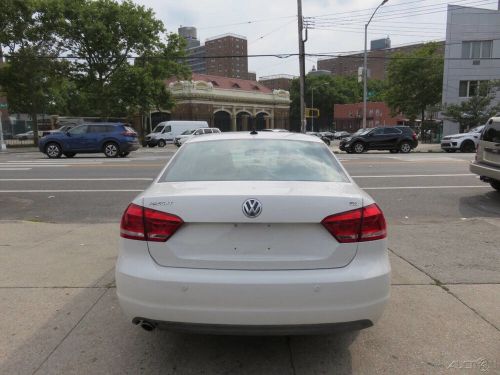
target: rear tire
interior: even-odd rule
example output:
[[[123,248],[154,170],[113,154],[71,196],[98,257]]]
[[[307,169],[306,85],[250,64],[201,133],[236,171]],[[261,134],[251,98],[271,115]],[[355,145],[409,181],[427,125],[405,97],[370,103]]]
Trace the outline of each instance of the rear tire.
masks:
[[[111,158],[115,158],[118,156],[119,152],[119,147],[116,143],[112,142],[108,142],[104,145],[103,150],[103,151],[106,157]]]
[[[411,150],[411,145],[407,142],[403,142],[400,144],[399,151],[402,153],[409,153]]]
[[[62,150],[59,144],[53,142],[48,144],[47,144],[45,148],[45,152],[49,158],[60,158],[62,154]]]
[[[69,158],[73,158],[76,154],[77,153],[70,152],[66,152],[64,153],[65,157]]]
[[[500,181],[491,181],[490,184],[495,190],[500,191]]]
[[[463,153],[470,153],[475,152],[475,145],[473,141],[467,140],[463,142],[460,148],[460,151]]]
[[[365,147],[363,143],[359,142],[358,142],[354,144],[352,148],[353,152],[359,154],[363,153],[365,151]]]
[[[165,147],[166,143],[165,140],[161,139],[160,139],[157,144],[157,146],[162,148]]]

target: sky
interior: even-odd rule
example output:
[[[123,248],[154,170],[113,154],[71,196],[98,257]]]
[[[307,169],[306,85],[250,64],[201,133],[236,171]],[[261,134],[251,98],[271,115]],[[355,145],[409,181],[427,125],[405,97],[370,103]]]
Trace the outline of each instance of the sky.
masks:
[[[242,35],[248,39],[248,55],[298,53],[297,0],[133,0],[137,3],[153,9],[157,18],[161,19],[169,32],[176,32],[179,26],[193,26],[197,28],[199,40],[203,43],[208,38],[227,33]],[[389,0],[377,12],[368,28],[368,49],[370,40],[389,37],[393,47],[425,41],[445,40],[446,28],[446,11],[448,3],[457,5],[491,9],[497,9],[498,0]],[[320,53],[343,54],[353,51],[362,51],[364,47],[364,25],[382,0],[302,0],[303,14],[309,24],[308,39],[305,45],[306,53]],[[297,56],[287,58],[265,57],[249,58],[249,71],[257,72],[257,77],[280,74],[298,75],[299,67]],[[317,57],[306,57],[306,72],[317,65]]]

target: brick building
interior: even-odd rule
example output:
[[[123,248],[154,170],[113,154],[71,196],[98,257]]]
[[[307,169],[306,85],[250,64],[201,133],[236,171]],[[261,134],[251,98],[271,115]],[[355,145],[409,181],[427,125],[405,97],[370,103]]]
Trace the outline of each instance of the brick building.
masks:
[[[424,43],[420,43],[411,45],[393,48],[372,50],[368,51],[368,56],[367,65],[369,78],[383,80],[387,78],[387,70],[391,56],[397,53],[410,53],[424,45]],[[347,55],[334,58],[330,58],[318,59],[317,64],[318,70],[325,70],[330,71],[332,75],[347,76],[358,75],[359,69],[363,67],[363,53]],[[440,54],[444,56],[444,42],[438,42],[438,50]]]
[[[165,120],[203,120],[208,122],[210,126],[217,127],[224,131],[242,131],[254,128],[258,129],[269,128],[289,128],[289,111],[290,103],[289,92],[282,90],[272,90],[255,81],[225,77],[193,73],[191,81],[168,80],[167,85],[176,103],[172,111],[152,113],[152,125]]]
[[[264,76],[260,77],[259,82],[265,86],[271,89],[279,89],[283,90],[290,91],[293,79],[297,78],[296,76],[285,74],[279,74],[281,75],[276,75]]]
[[[351,132],[355,131],[362,127],[363,107],[363,102],[350,104],[334,104],[334,114],[335,130],[339,131],[343,130]],[[403,124],[407,119],[401,114],[392,117],[388,106],[383,102],[367,102],[367,127],[386,126],[393,126]]]
[[[205,41],[205,51],[207,58],[212,56],[215,58],[208,58],[206,63],[207,67],[206,74],[245,79],[248,79],[248,58],[247,41],[245,37],[232,34],[227,34],[210,38]]]

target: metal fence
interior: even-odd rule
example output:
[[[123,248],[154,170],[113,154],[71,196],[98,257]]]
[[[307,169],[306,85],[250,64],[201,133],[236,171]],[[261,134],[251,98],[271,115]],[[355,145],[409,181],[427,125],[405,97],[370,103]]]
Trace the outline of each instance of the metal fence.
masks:
[[[14,146],[12,147],[21,146],[35,146],[34,141],[35,140],[29,139],[24,140],[16,139],[8,139],[4,141],[7,146]]]

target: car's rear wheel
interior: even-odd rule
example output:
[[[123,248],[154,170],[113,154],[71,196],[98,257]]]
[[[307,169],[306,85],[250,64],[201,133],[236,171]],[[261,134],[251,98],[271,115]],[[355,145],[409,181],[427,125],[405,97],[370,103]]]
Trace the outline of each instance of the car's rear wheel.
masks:
[[[77,153],[71,152],[65,152],[64,155],[68,158],[73,158],[76,154]]]
[[[365,147],[363,143],[359,142],[358,142],[354,144],[352,149],[353,149],[354,152],[359,154],[364,152],[365,151]]]
[[[157,144],[159,148],[160,147],[165,147],[166,143],[165,140],[161,139],[160,139]]]
[[[113,142],[109,142],[105,144],[103,150],[106,157],[111,158],[115,158],[118,156],[119,152],[119,148],[117,144]]]
[[[62,151],[60,145],[56,143],[52,142],[52,143],[47,144],[45,148],[45,152],[49,158],[60,158],[62,154]]]
[[[411,150],[411,145],[407,142],[402,142],[400,145],[399,151],[403,153],[409,153]]]
[[[498,191],[500,191],[500,181],[490,181],[490,185],[495,189]]]
[[[130,153],[131,152],[122,152],[118,155],[123,158],[128,156]]]
[[[473,141],[467,140],[463,142],[460,148],[460,151],[464,153],[468,153],[475,152],[475,145]]]

